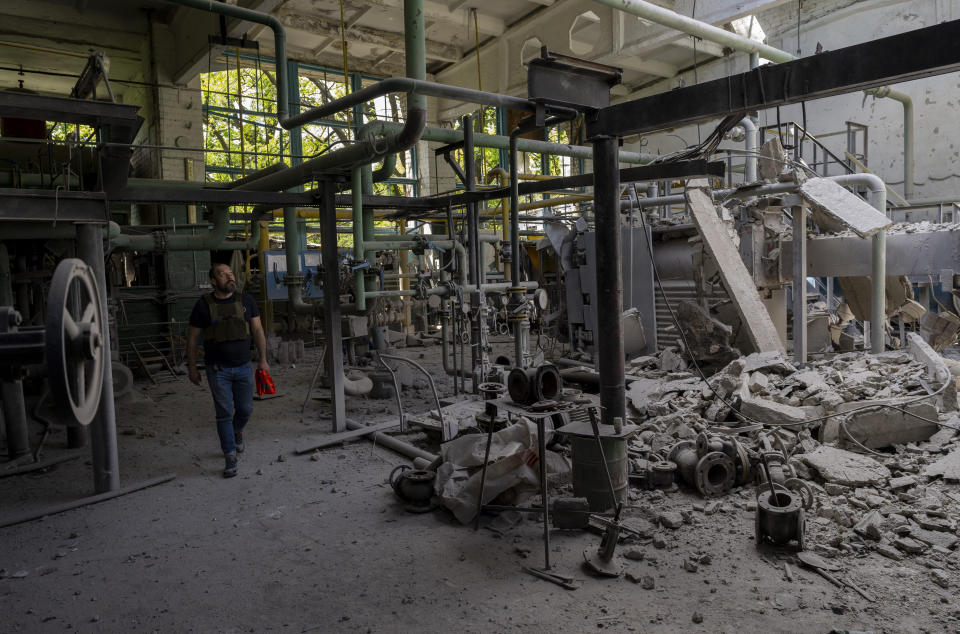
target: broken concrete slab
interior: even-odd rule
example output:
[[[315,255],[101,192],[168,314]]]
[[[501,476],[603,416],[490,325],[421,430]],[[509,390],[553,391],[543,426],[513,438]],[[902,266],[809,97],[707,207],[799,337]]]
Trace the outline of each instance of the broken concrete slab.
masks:
[[[724,366],[740,356],[739,352],[731,346],[730,342],[733,332],[731,327],[710,315],[707,310],[695,303],[688,301],[682,301],[677,305],[676,312],[677,318],[682,326],[685,336],[680,344],[687,345],[692,356],[701,362],[710,362],[719,366]]]
[[[765,390],[769,385],[769,379],[766,374],[758,371],[751,374],[747,384],[749,391],[754,394]]]
[[[943,357],[938,353],[919,335],[915,333],[909,333],[907,336],[908,350],[915,360],[925,365],[927,369],[928,375],[938,382],[942,383],[947,381],[951,375]]]
[[[950,453],[928,466],[924,472],[924,475],[931,478],[941,477],[948,482],[956,482],[960,481],[960,449],[955,449]]]
[[[685,194],[693,221],[703,239],[705,247],[717,262],[722,281],[737,310],[750,342],[758,352],[784,350],[780,337],[766,308],[762,302],[752,277],[726,231],[724,223],[720,220],[710,194],[704,189],[688,187]]]
[[[883,484],[891,475],[889,469],[870,457],[826,445],[822,445],[812,452],[801,456],[804,463],[817,471],[821,478],[828,482],[850,486],[858,486]]]
[[[740,412],[748,417],[755,419],[767,424],[796,424],[803,423],[807,418],[804,409],[764,399],[750,397],[741,399]]]
[[[929,343],[934,350],[940,350],[956,342],[958,333],[960,329],[960,317],[946,310],[935,313],[931,312],[926,313],[921,320],[921,330],[925,335]]]
[[[892,226],[894,222],[860,197],[832,180],[825,178],[809,178],[801,184],[798,193],[812,208],[815,221],[821,225],[832,225],[827,228],[849,228],[862,238],[869,237]]]
[[[849,415],[848,420],[832,419],[825,421],[821,429],[821,442],[838,442],[841,446],[861,444],[872,449],[916,442],[926,441],[939,430],[939,426],[916,417],[918,416],[937,421],[938,415],[937,409],[932,403],[912,403],[905,405],[896,405],[904,410],[888,408],[878,408],[855,412]],[[850,441],[849,436],[853,437],[857,442]],[[840,428],[845,428],[845,434]]]
[[[780,374],[789,374],[797,370],[785,357],[783,352],[774,351],[772,352],[761,352],[753,353],[742,358],[743,365],[742,372],[753,372],[761,370],[776,372]]]

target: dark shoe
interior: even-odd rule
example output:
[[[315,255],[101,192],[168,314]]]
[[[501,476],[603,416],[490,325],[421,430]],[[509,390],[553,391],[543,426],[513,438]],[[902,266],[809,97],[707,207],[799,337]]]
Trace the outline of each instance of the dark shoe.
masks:
[[[235,444],[237,453],[243,453],[244,449],[243,433],[235,430]]]
[[[236,456],[228,455],[225,458],[225,467],[223,473],[223,478],[230,478],[235,477],[238,473],[237,460]]]

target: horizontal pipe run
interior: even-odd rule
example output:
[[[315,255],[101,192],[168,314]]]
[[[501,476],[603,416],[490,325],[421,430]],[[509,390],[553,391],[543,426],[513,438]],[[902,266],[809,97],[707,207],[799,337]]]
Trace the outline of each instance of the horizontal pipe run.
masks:
[[[480,290],[486,294],[494,294],[506,292],[515,286],[522,288],[528,291],[533,290],[539,287],[538,283],[533,281],[525,281],[515,285],[511,282],[493,283],[481,285]],[[365,294],[367,298],[376,297],[412,297],[417,295],[419,291],[413,290],[387,290],[385,291],[369,291]],[[441,286],[427,289],[424,294],[429,295],[447,296],[455,291],[449,287]],[[459,287],[464,293],[475,292],[477,289],[476,285],[464,285]]]
[[[518,138],[517,149],[522,152],[538,153],[592,160],[592,148],[588,146],[573,145]],[[463,143],[463,132],[459,129],[425,127],[422,134],[422,140],[449,144]],[[474,133],[474,146],[509,150],[509,136]],[[619,162],[631,164],[646,164],[659,157],[654,154],[619,151]],[[374,121],[367,124],[362,128],[378,134],[395,133],[404,124],[388,121]]]

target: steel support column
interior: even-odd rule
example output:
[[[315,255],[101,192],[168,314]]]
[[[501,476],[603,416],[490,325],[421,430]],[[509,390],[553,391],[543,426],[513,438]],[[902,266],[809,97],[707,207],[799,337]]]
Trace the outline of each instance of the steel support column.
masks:
[[[806,206],[800,205],[793,208],[793,243],[795,247],[793,251],[793,286],[792,290],[793,300],[793,327],[794,361],[799,364],[807,362],[806,309],[806,223],[807,211]]]
[[[471,314],[470,318],[471,364],[471,374],[473,378],[474,393],[478,393],[478,387],[483,378],[478,378],[478,373],[482,373],[482,324],[483,320],[482,309],[482,293],[475,292],[470,295]],[[469,280],[472,285],[479,287],[483,282],[482,259],[482,246],[479,239],[479,224],[478,203],[472,201],[466,203],[466,215],[468,228],[469,262]],[[464,185],[467,192],[475,191],[476,176],[475,170],[473,118],[469,115],[465,115],[461,118],[464,141],[463,151],[464,161]]]
[[[346,424],[341,319],[339,298],[340,292],[339,265],[337,242],[337,225],[335,201],[335,186],[331,183],[325,182],[321,184],[322,208],[323,215],[321,223],[322,259],[324,279],[323,295],[325,339],[327,343],[327,373],[330,381],[331,401],[332,432],[346,431]]]
[[[92,458],[94,474],[94,484],[96,493],[119,490],[120,480],[116,422],[112,373],[111,342],[109,332],[109,314],[106,300],[108,287],[105,275],[102,226],[94,224],[82,224],[77,226],[78,255],[91,267],[98,287],[101,292],[100,309],[106,331],[101,338],[102,352],[104,360],[103,369],[104,374],[100,401],[97,413],[90,426]]]
[[[625,414],[625,388],[624,349],[621,318],[622,312],[622,298],[620,192],[620,185],[618,165],[618,139],[614,137],[601,137],[594,140],[594,203],[596,251],[597,255],[596,270],[597,304],[596,308],[598,363],[600,383],[600,402],[602,410],[602,424],[612,424],[615,417],[623,418]]]

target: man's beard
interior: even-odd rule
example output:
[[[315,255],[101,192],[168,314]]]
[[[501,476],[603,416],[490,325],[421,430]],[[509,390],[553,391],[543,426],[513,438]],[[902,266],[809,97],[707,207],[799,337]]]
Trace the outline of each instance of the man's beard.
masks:
[[[225,294],[233,292],[235,290],[236,284],[234,281],[229,281],[222,283],[217,283],[216,288],[218,291]]]

